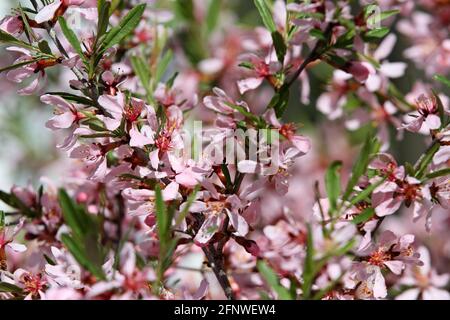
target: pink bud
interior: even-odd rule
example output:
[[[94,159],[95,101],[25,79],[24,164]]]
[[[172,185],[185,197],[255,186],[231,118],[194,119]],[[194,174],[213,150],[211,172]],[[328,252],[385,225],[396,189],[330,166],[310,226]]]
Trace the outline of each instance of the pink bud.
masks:
[[[352,74],[356,80],[360,82],[364,82],[368,77],[370,72],[369,71],[367,67],[362,64],[363,63],[352,61],[354,62],[350,62],[345,71]]]

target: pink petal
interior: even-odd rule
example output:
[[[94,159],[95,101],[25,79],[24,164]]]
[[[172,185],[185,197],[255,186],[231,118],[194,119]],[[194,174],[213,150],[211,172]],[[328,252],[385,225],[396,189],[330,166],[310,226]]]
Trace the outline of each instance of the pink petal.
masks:
[[[258,163],[256,161],[248,160],[243,160],[238,162],[238,171],[242,173],[254,173],[256,172],[258,167]]]
[[[297,149],[304,154],[308,153],[310,151],[311,147],[311,143],[309,139],[303,136],[297,135],[296,135],[292,137],[291,138],[290,140]]]
[[[432,130],[439,129],[441,126],[441,121],[439,116],[434,114],[430,114],[425,118],[424,125],[428,128],[426,129]]]
[[[231,224],[236,231],[236,233],[240,236],[244,236],[248,233],[249,229],[249,227],[245,219],[239,214],[233,211],[226,209]]]
[[[398,78],[403,76],[407,67],[407,64],[402,62],[388,63],[390,62],[385,62],[381,65],[380,70],[380,72],[386,76],[390,78]]]
[[[398,275],[400,275],[404,267],[404,263],[401,261],[387,261],[383,263],[395,274]]]
[[[207,293],[208,292],[209,284],[207,280],[205,279],[204,278],[201,282],[199,287],[192,297],[193,300],[199,300],[203,298]]]
[[[47,21],[52,20],[56,12],[61,5],[62,4],[61,0],[55,0],[54,2],[42,8],[35,17],[35,21],[40,24]]]
[[[12,250],[16,252],[23,252],[27,250],[27,247],[25,245],[17,243],[9,243],[7,246]]]
[[[402,293],[395,297],[397,298],[394,299],[399,300],[417,300],[418,297],[420,293],[420,289],[416,288],[412,288],[414,289],[410,289],[406,290]]]
[[[76,118],[74,114],[70,112],[63,112],[65,113],[55,116],[46,122],[46,127],[53,130],[60,129],[64,129],[68,128],[72,125]]]
[[[220,229],[222,225],[223,221],[223,217],[220,217],[223,215],[211,214],[206,219],[203,223],[199,230],[194,239],[195,244],[196,244],[201,247],[205,246]]]
[[[143,126],[140,132],[138,129],[136,124],[133,124],[133,125],[129,132],[130,137],[130,141],[129,145],[132,147],[143,147],[146,145],[155,143],[154,142],[153,135],[153,131],[151,130],[149,126]]]
[[[251,77],[253,78],[242,79],[244,80],[239,80],[237,83],[239,90],[240,93],[243,94],[248,91],[251,90],[255,89],[260,86],[264,79],[264,77]]]

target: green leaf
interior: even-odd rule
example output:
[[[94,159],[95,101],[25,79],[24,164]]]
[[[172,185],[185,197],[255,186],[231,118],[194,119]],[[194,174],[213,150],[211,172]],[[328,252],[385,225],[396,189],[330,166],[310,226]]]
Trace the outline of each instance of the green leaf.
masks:
[[[330,205],[330,213],[334,213],[336,211],[338,198],[339,198],[341,191],[340,170],[342,166],[342,161],[334,161],[328,168],[326,172],[325,179],[325,184],[328,197]]]
[[[0,210],[0,231],[5,225],[5,214],[3,210]]]
[[[245,61],[238,64],[239,68],[240,67],[246,68],[252,70],[254,69],[254,65],[251,62]]]
[[[187,199],[186,204],[183,209],[180,213],[176,219],[175,224],[176,227],[179,226],[184,219],[187,215],[189,211],[189,209],[195,199],[196,195],[200,189],[199,186],[196,186]]]
[[[426,170],[431,162],[435,154],[439,149],[440,148],[440,144],[438,142],[434,142],[431,146],[426,152],[419,160],[417,165],[415,166],[416,172],[415,176],[417,179],[421,179],[424,175]]]
[[[283,85],[280,89],[273,97],[270,102],[268,106],[268,108],[274,108],[277,118],[281,118],[285,111],[288,105],[289,97],[289,87]]]
[[[365,200],[365,199],[369,197],[372,192],[380,185],[384,182],[386,178],[384,178],[379,181],[370,185],[350,200],[350,206],[358,203]]]
[[[97,265],[92,262],[89,258],[87,254],[86,255],[87,248],[83,248],[82,244],[71,237],[67,234],[61,234],[61,240],[66,247],[81,266],[82,266],[87,270],[100,279],[105,279],[105,276],[101,267],[101,265]]]
[[[281,64],[283,64],[285,55],[287,50],[287,49],[283,36],[277,31],[271,33],[273,41],[278,60]]]
[[[443,176],[450,175],[450,168],[446,168],[444,169],[438,170],[427,174],[426,177],[427,179],[431,179]]]
[[[387,27],[382,27],[380,28],[379,28],[367,31],[364,35],[365,38],[368,39],[377,39],[382,38],[390,32],[390,29]]]
[[[22,67],[29,64],[35,63],[38,60],[28,60],[20,62],[16,64],[15,64],[2,68],[0,68],[0,73],[7,71],[14,70],[14,69]]]
[[[73,233],[77,238],[81,240],[83,236],[87,231],[87,221],[85,221],[84,216],[79,214],[79,211],[76,205],[64,189],[60,189],[58,193],[58,197],[59,203],[61,207],[63,216],[66,223],[71,229]]]
[[[155,74],[155,84],[159,83],[173,57],[173,53],[171,50],[167,50],[160,60],[157,66]]]
[[[303,274],[303,286],[302,284],[303,298],[308,300],[311,296],[311,290],[315,274],[314,261],[314,248],[313,237],[311,227],[308,223],[307,228],[307,236],[306,251],[306,255],[304,263]]]
[[[175,11],[179,17],[187,21],[195,21],[194,9],[194,5],[192,0],[175,0],[174,7],[175,5]]]
[[[389,10],[376,14],[372,14],[367,18],[366,23],[369,25],[373,25],[378,24],[382,21],[386,19],[399,13],[401,12],[398,10]]]
[[[140,81],[146,92],[147,98],[150,102],[152,97],[152,93],[150,87],[150,83],[151,77],[150,70],[147,63],[140,57],[136,56],[132,56],[130,59],[133,69],[135,73],[138,77]]]
[[[98,43],[98,40],[105,34],[108,27],[109,20],[110,14],[110,8],[111,4],[109,1],[103,0],[99,0],[98,3],[98,9],[99,17],[97,27],[96,43]]]
[[[169,223],[170,223],[167,211],[166,205],[165,205],[160,186],[158,183],[155,187],[155,208],[156,212],[157,224],[158,234],[161,242],[163,242],[167,240],[168,230],[170,226]]]
[[[259,272],[262,276],[269,286],[271,288],[277,293],[278,297],[278,299],[283,300],[292,300],[293,298],[290,293],[288,289],[282,286],[279,281],[278,277],[273,269],[266,263],[262,260],[257,261],[257,267]]]
[[[13,284],[5,282],[0,282],[0,292],[6,292],[18,294],[23,294],[23,290],[19,287]]]
[[[450,87],[450,80],[445,77],[442,75],[435,75],[433,78],[438,81],[444,84],[448,87]]]
[[[0,42],[5,43],[16,43],[21,41],[15,38],[15,37],[8,33],[0,29]]]
[[[257,124],[260,122],[260,118],[249,111],[243,107],[243,106],[225,102],[226,105],[230,107],[239,112],[247,118]]]
[[[325,35],[322,30],[314,28],[310,30],[309,34],[314,37],[323,41],[326,41],[327,39]]]
[[[211,33],[215,28],[217,24],[220,12],[221,6],[221,0],[211,0],[208,9],[206,17],[206,24],[208,33]]]
[[[267,29],[272,33],[276,31],[276,26],[271,13],[270,9],[267,4],[265,0],[254,0],[255,5],[257,8],[264,24]]]
[[[80,96],[65,92],[47,92],[46,94],[58,96],[68,101],[77,103],[82,104],[88,106],[95,106],[95,103],[90,99],[89,98]]]
[[[52,55],[52,52],[50,47],[49,46],[48,42],[44,40],[43,40],[38,43],[38,46],[41,51],[42,52],[49,55]]]
[[[17,45],[18,46],[23,47],[36,51],[36,48],[29,44],[23,41],[16,38],[10,34],[0,29],[0,43]]]
[[[359,180],[362,175],[366,172],[370,159],[372,153],[376,144],[376,138],[373,138],[373,131],[370,131],[367,136],[365,142],[361,151],[353,167],[351,176],[346,188],[346,189],[342,198],[343,202],[347,200],[353,191],[353,189]]]
[[[105,50],[117,44],[134,31],[134,30],[138,25],[145,10],[147,4],[140,4],[131,9],[125,17],[120,21],[119,25],[111,29],[105,36],[102,46],[103,50]]]
[[[367,221],[373,217],[375,213],[375,211],[374,209],[370,207],[371,208],[367,208],[361,213],[357,216],[352,219],[351,222],[356,225]]]
[[[15,195],[13,193],[9,194],[3,191],[0,191],[0,200],[11,207],[14,208],[18,209],[21,213],[28,217],[36,217],[38,216],[37,212],[31,209],[27,206]]]
[[[82,50],[81,45],[76,35],[68,26],[66,21],[63,16],[59,16],[61,17],[58,17],[59,24],[64,35],[70,44],[82,60],[84,61],[86,60]]]

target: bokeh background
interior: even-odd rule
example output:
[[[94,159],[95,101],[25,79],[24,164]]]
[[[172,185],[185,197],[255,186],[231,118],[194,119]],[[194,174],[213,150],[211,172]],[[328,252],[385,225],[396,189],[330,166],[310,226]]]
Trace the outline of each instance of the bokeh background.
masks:
[[[41,176],[47,176],[58,184],[67,172],[70,162],[65,154],[55,149],[56,137],[51,131],[45,128],[45,121],[50,118],[52,111],[51,107],[42,104],[37,97],[17,97],[15,85],[6,80],[4,74],[0,74],[0,190],[8,190],[14,185],[31,184],[36,187]],[[293,90],[285,118],[290,122],[301,123],[302,133],[313,138],[316,156],[311,155],[303,159],[308,174],[308,161],[317,161],[317,152],[321,155],[319,163],[314,168],[319,178],[332,160],[342,160],[350,166],[365,134],[361,131],[350,132],[344,129],[343,120],[330,121],[316,109],[317,97],[323,92],[332,73],[331,68],[322,63],[308,69],[311,90],[310,103],[305,105],[298,99],[300,92],[298,87]],[[439,269],[450,272],[450,240],[439,237],[439,232],[434,235],[427,234],[422,226],[404,224],[405,219],[394,217],[386,222],[386,228],[391,226],[400,232],[419,232],[421,240],[432,247],[434,256],[439,263]],[[421,81],[433,83],[440,92],[450,96],[450,92],[425,76],[424,72],[417,69],[412,62],[404,58],[403,51],[410,45],[404,36],[398,34],[398,41],[389,59],[391,61],[403,61],[409,64],[404,77],[392,80],[403,93],[409,92],[415,83]],[[223,19],[227,19],[227,23],[235,23],[242,27],[250,29],[261,24],[258,12],[253,5],[253,1],[230,0],[223,2]],[[406,161],[414,163],[427,145],[427,140],[423,137],[406,132],[403,141],[396,141],[396,129],[391,127],[391,146],[390,150],[401,164]],[[0,5],[0,16],[3,16],[19,3],[15,0],[1,0]],[[48,90],[53,91],[61,85],[57,71],[50,70]],[[0,67],[5,66],[12,62],[12,57],[0,47]],[[256,97],[249,95],[249,99],[260,100],[261,105],[266,105],[271,96],[270,89],[266,88],[269,92]],[[440,223],[449,223],[448,213],[438,213],[437,224],[438,229]],[[173,1],[155,1],[162,7],[170,7]],[[310,207],[310,203],[306,203],[305,207]],[[23,5],[28,2],[23,0]]]

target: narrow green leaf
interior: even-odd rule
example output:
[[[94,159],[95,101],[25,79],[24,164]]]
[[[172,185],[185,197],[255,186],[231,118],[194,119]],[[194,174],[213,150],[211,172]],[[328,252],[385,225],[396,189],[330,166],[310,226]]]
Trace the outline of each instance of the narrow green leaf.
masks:
[[[150,70],[147,63],[140,57],[136,56],[132,56],[130,59],[133,69],[135,73],[138,77],[140,81],[146,92],[148,102],[149,101],[151,101],[152,97],[152,93],[150,87],[150,83],[151,77]]]
[[[361,213],[357,216],[352,219],[351,222],[356,225],[367,221],[373,217],[375,213],[375,211],[374,209],[370,207],[371,208],[367,208]]]
[[[71,229],[73,233],[78,239],[82,239],[86,231],[86,221],[84,221],[84,217],[79,215],[79,212],[75,204],[64,189],[60,189],[58,193],[58,197],[59,203],[61,207],[63,216],[66,223]]]
[[[0,191],[0,200],[11,207],[14,208],[18,209],[21,213],[28,217],[36,217],[39,215],[33,210],[32,210],[26,205],[15,195],[13,193],[9,194],[3,191]]]
[[[311,29],[309,33],[312,36],[323,41],[326,41],[327,39],[325,35],[322,30],[318,29]]]
[[[79,41],[76,35],[68,26],[66,21],[63,16],[58,17],[59,24],[64,35],[70,44],[82,60],[84,61],[86,60]]]
[[[311,297],[311,290],[315,274],[314,263],[314,248],[313,237],[311,227],[308,223],[307,228],[307,236],[306,251],[306,255],[304,263],[303,274],[303,283],[302,288],[303,294],[303,298],[307,300]]]
[[[363,201],[370,196],[373,191],[384,182],[386,178],[385,178],[383,179],[382,179],[376,183],[370,185],[350,200],[350,206],[354,205],[362,201]]]
[[[18,294],[23,294],[23,290],[19,287],[13,284],[5,282],[0,282],[0,292],[6,292]]]
[[[175,227],[179,226],[184,219],[187,215],[189,211],[189,209],[195,199],[196,195],[200,189],[199,186],[196,186],[187,199],[186,204],[183,209],[178,216],[175,221]]]
[[[147,4],[140,4],[131,9],[125,17],[120,21],[119,25],[111,29],[105,36],[105,38],[102,44],[104,50],[105,50],[117,44],[121,41],[132,32],[136,28],[139,23],[144,12]]]
[[[68,101],[78,103],[89,106],[95,106],[95,103],[90,99],[89,98],[80,96],[65,92],[47,92],[46,94],[52,95],[59,96],[63,98]]]
[[[211,0],[208,9],[206,17],[206,24],[208,33],[211,33],[215,28],[217,24],[220,12],[221,6],[221,0]]]
[[[343,202],[347,200],[353,191],[353,189],[359,180],[362,175],[366,172],[370,159],[371,154],[373,151],[376,140],[373,137],[373,131],[370,131],[367,136],[365,142],[361,151],[353,167],[351,176],[346,188],[346,189],[342,198]]]
[[[41,51],[42,52],[49,55],[52,55],[52,52],[50,47],[49,46],[48,42],[44,40],[43,40],[38,43],[38,46]]]
[[[433,78],[438,81],[444,84],[448,87],[450,87],[450,80],[445,77],[442,75],[435,75]]]
[[[285,111],[288,105],[289,97],[289,87],[287,86],[282,86],[279,91],[275,94],[269,103],[268,108],[274,108],[277,118],[281,118]]]
[[[160,60],[157,66],[155,74],[155,85],[161,81],[162,77],[166,71],[167,68],[173,57],[173,53],[171,50],[167,50]]]
[[[382,27],[380,28],[374,29],[366,32],[364,35],[365,38],[375,38],[377,39],[382,38],[390,32],[390,29],[387,27]]]
[[[268,266],[263,260],[259,260],[257,263],[257,267],[259,272],[265,280],[269,286],[271,288],[277,293],[278,297],[278,299],[283,300],[291,300],[293,299],[288,289],[282,286],[279,281],[278,277],[273,269]]]
[[[16,64],[15,64],[2,68],[0,68],[0,73],[16,69],[17,68],[19,68],[29,64],[35,63],[38,60],[27,60],[25,61],[20,62]]]
[[[160,187],[158,183],[155,187],[155,207],[157,222],[158,233],[160,240],[164,245],[164,241],[167,240],[166,236],[167,236],[169,224],[167,210],[162,194],[161,188]]]
[[[376,14],[376,13],[369,16],[366,21],[368,25],[374,25],[378,24],[382,21],[386,19],[399,13],[401,12],[398,10],[389,10]]]
[[[264,24],[267,29],[272,33],[276,31],[276,26],[272,16],[272,14],[265,0],[254,0],[255,5],[258,10]]]
[[[446,168],[444,169],[443,169],[429,173],[426,176],[427,179],[431,179],[448,175],[450,175],[450,168]]]
[[[5,225],[5,212],[2,210],[0,210],[0,231]]]
[[[285,55],[287,50],[287,49],[283,36],[277,31],[271,33],[273,41],[278,60],[281,64],[283,64]]]
[[[103,0],[99,0],[98,3],[98,16],[97,33],[94,46],[96,49],[98,45],[102,43],[100,41],[106,32],[108,26],[110,14],[111,4],[109,1]]]
[[[37,51],[36,48],[29,44],[23,41],[16,38],[10,34],[0,29],[0,43],[17,45],[18,46],[27,48],[31,50]]]
[[[326,172],[325,179],[325,184],[329,202],[330,206],[331,213],[334,213],[336,211],[338,199],[340,195],[341,191],[340,170],[342,166],[342,161],[334,161],[328,168]]]
[[[420,179],[424,176],[425,172],[432,160],[434,156],[439,149],[441,145],[437,142],[436,142],[432,144],[432,145],[420,159],[416,167],[415,166],[416,172],[415,177],[419,179]]]
[[[100,279],[105,279],[105,276],[100,266],[96,265],[90,260],[85,252],[87,248],[83,248],[82,245],[67,234],[62,234],[61,240],[66,247],[77,261],[82,266],[87,270]]]

